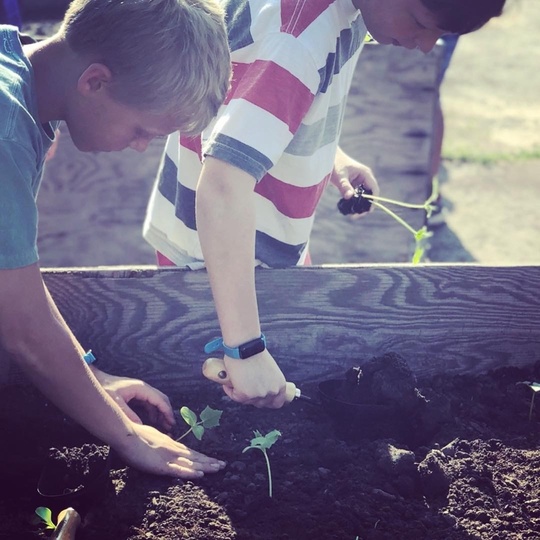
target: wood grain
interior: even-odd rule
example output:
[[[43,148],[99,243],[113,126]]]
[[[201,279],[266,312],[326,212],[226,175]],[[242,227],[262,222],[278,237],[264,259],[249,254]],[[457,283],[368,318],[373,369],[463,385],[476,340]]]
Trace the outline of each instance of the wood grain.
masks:
[[[498,367],[528,365],[540,360],[540,267],[489,267],[466,265],[417,266],[399,265],[345,266],[280,269],[258,269],[256,276],[258,286],[262,325],[272,351],[289,379],[297,383],[322,379],[331,374],[340,375],[350,366],[360,365],[374,356],[391,351],[399,352],[418,376],[443,372],[479,374]],[[196,385],[202,382],[200,370],[205,357],[203,347],[208,340],[220,335],[205,271],[163,270],[147,267],[96,270],[44,271],[45,280],[68,323],[86,348],[92,348],[105,371],[142,378],[167,392],[177,385]],[[5,370],[0,376],[4,382],[17,376],[16,370]]]

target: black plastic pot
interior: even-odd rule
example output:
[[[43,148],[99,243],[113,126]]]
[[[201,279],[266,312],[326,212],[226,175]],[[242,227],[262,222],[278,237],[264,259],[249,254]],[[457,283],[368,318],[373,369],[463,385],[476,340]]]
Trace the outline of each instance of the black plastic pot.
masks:
[[[69,507],[75,508],[79,514],[85,513],[90,506],[101,499],[112,487],[112,482],[109,474],[111,467],[112,455],[109,448],[86,444],[81,447],[71,448],[65,448],[61,450],[53,449],[54,451],[44,465],[38,482],[37,491],[42,505],[50,508],[53,514]],[[74,455],[68,456],[71,451]]]

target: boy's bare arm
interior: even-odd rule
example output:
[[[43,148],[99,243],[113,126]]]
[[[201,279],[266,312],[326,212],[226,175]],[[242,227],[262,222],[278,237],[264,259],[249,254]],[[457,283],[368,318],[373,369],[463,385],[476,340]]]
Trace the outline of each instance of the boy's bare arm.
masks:
[[[197,189],[197,226],[224,341],[231,348],[259,337],[261,333],[254,278],[255,237],[254,178],[238,168],[209,156],[205,161]],[[285,378],[269,351],[265,351],[245,360],[236,360],[225,356],[224,359],[232,386],[223,388],[232,399],[260,407],[282,407],[285,397]]]
[[[20,269],[0,270],[0,338],[5,348],[26,373],[39,390],[68,415],[96,436],[112,446],[131,464],[147,471],[175,476],[193,477],[200,476],[201,472],[211,472],[220,468],[219,462],[192,452],[155,429],[131,422],[104,390],[81,358],[81,347],[55,308],[43,282],[38,266],[34,264]]]

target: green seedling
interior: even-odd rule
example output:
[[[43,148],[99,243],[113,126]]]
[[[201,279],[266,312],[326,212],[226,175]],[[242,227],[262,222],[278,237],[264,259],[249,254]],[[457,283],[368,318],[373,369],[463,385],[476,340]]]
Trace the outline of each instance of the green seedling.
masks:
[[[425,240],[433,235],[428,230],[426,225],[417,230],[415,229],[406,221],[389,208],[388,205],[393,205],[405,208],[424,211],[426,215],[426,219],[429,219],[436,208],[435,202],[438,198],[439,194],[439,189],[438,180],[434,178],[432,192],[427,200],[420,204],[408,203],[383,197],[373,195],[365,191],[361,185],[356,191],[357,201],[351,204],[358,204],[362,207],[362,199],[369,201],[374,206],[379,208],[394,219],[408,231],[411,233],[415,241],[415,249],[411,262],[414,264],[421,262],[425,249]],[[356,210],[355,213],[366,211],[369,207],[369,205],[361,210]],[[342,199],[341,203],[348,203]]]
[[[52,511],[47,507],[39,507],[35,509],[35,513],[40,519],[42,524],[44,524],[46,530],[56,530],[59,525],[62,521],[66,514],[68,509],[65,509],[59,512],[56,523],[52,520]]]
[[[175,440],[179,441],[192,432],[195,437],[199,440],[201,440],[206,429],[211,429],[219,425],[221,416],[223,411],[213,409],[208,406],[200,413],[200,419],[198,419],[197,414],[187,407],[185,406],[180,409],[180,413],[185,422],[190,426],[190,429],[178,438]]]
[[[534,401],[536,393],[540,391],[540,383],[536,382],[528,381],[522,381],[515,384],[520,385],[524,385],[529,387],[532,391],[532,395],[530,403],[528,419],[531,421],[534,408]]]
[[[438,197],[438,183],[436,178],[433,183],[433,189],[429,198],[421,204],[415,204],[407,203],[387,198],[364,194],[363,197],[372,201],[373,205],[379,208],[392,217],[413,235],[415,242],[415,249],[411,262],[414,264],[421,262],[425,249],[425,240],[433,234],[424,226],[417,230],[408,223],[389,208],[386,204],[393,204],[405,208],[423,210],[426,214],[426,219],[428,219],[436,208],[435,202]]]
[[[277,440],[281,436],[281,432],[277,430],[272,431],[263,436],[261,432],[255,429],[254,433],[255,437],[250,442],[250,446],[244,448],[243,453],[251,449],[259,449],[264,455],[266,462],[269,485],[269,497],[272,498],[272,479],[270,463],[267,451]]]

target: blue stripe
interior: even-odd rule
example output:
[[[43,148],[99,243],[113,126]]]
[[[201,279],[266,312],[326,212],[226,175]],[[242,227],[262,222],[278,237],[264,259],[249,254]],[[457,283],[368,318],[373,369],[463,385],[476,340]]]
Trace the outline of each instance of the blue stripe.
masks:
[[[325,93],[330,85],[334,75],[336,75],[340,72],[341,68],[357,51],[362,43],[364,32],[364,28],[362,20],[359,16],[353,23],[352,27],[341,31],[336,43],[336,52],[328,54],[326,65],[319,70],[320,82],[318,93]]]
[[[183,222],[189,229],[196,230],[195,204],[196,192],[184,186],[177,181],[177,168],[173,161],[165,154],[158,175],[158,189],[162,196],[175,206],[175,216]]]
[[[158,175],[158,189],[162,196],[175,205],[175,216],[192,230],[196,231],[195,204],[196,192],[184,186],[177,181],[177,169],[173,161],[165,154]],[[280,268],[293,266],[297,264],[307,244],[291,245],[277,240],[264,233],[257,231],[256,236],[256,258],[269,266]]]
[[[313,124],[308,125],[301,124],[295,135],[285,150],[286,154],[303,157],[310,157],[320,148],[335,141],[337,135],[341,129],[344,107],[344,103],[329,108],[327,116]]]
[[[267,157],[250,146],[219,132],[206,154],[227,162],[239,168],[252,176],[259,181],[273,165],[272,161]]]
[[[248,0],[228,1],[225,6],[226,14],[226,21],[230,51],[235,51],[253,43],[254,41],[250,31],[252,22],[250,8]]]
[[[256,231],[256,258],[269,266],[276,268],[283,268],[297,265],[298,262],[303,252],[306,247],[306,243],[296,245],[292,245],[279,241],[260,231]]]

